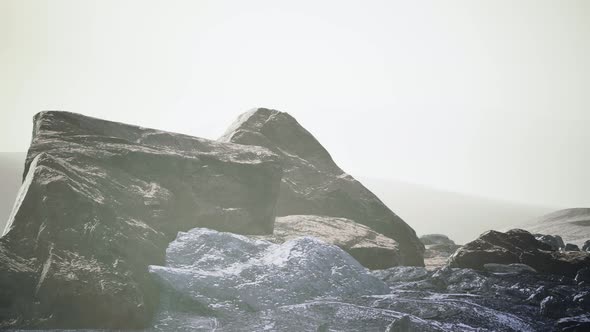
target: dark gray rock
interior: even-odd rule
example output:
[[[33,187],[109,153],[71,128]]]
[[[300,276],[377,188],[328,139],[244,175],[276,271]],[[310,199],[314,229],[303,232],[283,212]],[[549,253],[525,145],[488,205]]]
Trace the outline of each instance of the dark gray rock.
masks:
[[[277,216],[296,215],[319,215],[346,218],[367,226],[377,232],[393,239],[399,244],[398,256],[401,264],[423,266],[423,257],[424,247],[417,237],[414,230],[384,204],[371,192],[351,176],[340,169],[320,143],[289,114],[269,109],[259,108],[241,115],[219,140],[223,142],[229,142],[266,147],[280,156],[284,171],[277,206]]]
[[[179,231],[201,226],[239,233],[265,234],[272,233],[275,207],[281,175],[281,168],[276,155],[261,147],[236,145],[101,120],[65,112],[42,112],[35,116],[32,142],[27,157],[24,180],[5,232],[0,241],[0,327],[55,328],[138,328],[148,325],[158,302],[159,289],[148,273],[148,264],[164,264],[165,248]]]
[[[563,239],[558,235],[552,236],[554,235],[534,234],[535,238],[539,241],[543,242],[550,245],[552,249],[556,251],[565,248],[565,245]]]
[[[577,245],[569,243],[567,243],[564,248],[565,251],[580,251],[580,249]]]
[[[558,320],[556,326],[559,331],[579,332],[590,331],[590,314],[586,314],[577,316],[562,318]]]
[[[583,244],[582,249],[584,251],[590,251],[590,240],[588,240]]]
[[[455,245],[455,242],[449,238],[445,235],[441,234],[426,234],[428,235],[424,235],[420,236],[420,241],[425,245]]]
[[[548,296],[540,302],[540,314],[544,316],[552,317],[553,318],[557,318],[562,317],[565,308],[563,300],[558,299],[553,296]]]
[[[275,218],[274,232],[272,236],[260,236],[260,238],[277,243],[282,243],[295,238],[308,235],[338,246],[347,252],[367,268],[374,269],[383,269],[401,264],[398,257],[399,247],[394,240],[376,232],[361,224],[356,223],[349,219],[332,217],[307,215],[295,215]]]
[[[584,282],[590,284],[590,266],[582,268],[578,271],[575,277],[575,281],[578,283],[580,283]]]
[[[579,269],[590,265],[590,252],[577,252],[553,251],[550,245],[537,240],[527,231],[515,229],[505,233],[494,231],[489,231],[483,234],[477,239],[461,247],[449,259],[449,267],[458,267],[478,269],[483,269],[485,264],[489,263],[506,264],[519,263],[528,265],[540,273],[563,275],[573,279]]]

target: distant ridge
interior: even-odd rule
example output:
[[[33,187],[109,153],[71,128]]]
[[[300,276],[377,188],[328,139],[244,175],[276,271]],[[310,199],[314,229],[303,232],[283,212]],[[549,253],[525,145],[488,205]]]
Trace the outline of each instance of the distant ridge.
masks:
[[[419,235],[437,233],[444,234],[457,243],[462,245],[475,239],[482,233],[490,229],[499,230],[513,228],[517,225],[535,220],[540,216],[555,210],[554,207],[531,205],[472,195],[446,191],[432,188],[422,185],[393,180],[360,177],[361,181],[371,190],[386,204],[395,211],[414,228]]]
[[[590,208],[570,208],[553,212],[542,216],[533,222],[525,223],[520,227],[525,229],[533,233],[537,233],[553,235],[560,235],[566,243],[572,243],[581,246],[585,241],[590,240]]]

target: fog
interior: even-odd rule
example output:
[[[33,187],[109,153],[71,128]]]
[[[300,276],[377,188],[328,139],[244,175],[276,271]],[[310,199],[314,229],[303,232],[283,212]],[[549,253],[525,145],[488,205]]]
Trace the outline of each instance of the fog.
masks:
[[[57,109],[216,139],[239,113],[256,106],[270,107],[291,113],[323,143],[343,169],[354,175],[423,184],[428,187],[526,204],[562,207],[590,205],[590,158],[588,154],[590,106],[590,2],[582,1],[344,1],[156,1],[2,0],[0,10],[0,151],[26,151],[30,139],[32,114],[42,110]]]

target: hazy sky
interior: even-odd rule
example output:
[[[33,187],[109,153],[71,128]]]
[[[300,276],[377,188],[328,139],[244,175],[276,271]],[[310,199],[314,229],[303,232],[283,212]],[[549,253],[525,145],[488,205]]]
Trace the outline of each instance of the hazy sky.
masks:
[[[590,1],[497,1],[276,1],[164,1],[0,0],[0,151],[24,151],[29,145],[32,115],[40,110],[57,109],[216,139],[239,113],[260,105],[290,112],[323,143],[340,165],[351,174],[416,182],[450,190],[517,201],[567,207],[590,205]]]

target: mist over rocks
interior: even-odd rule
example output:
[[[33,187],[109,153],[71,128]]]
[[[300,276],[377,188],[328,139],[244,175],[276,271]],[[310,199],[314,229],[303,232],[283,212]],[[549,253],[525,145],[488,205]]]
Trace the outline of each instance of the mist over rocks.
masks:
[[[32,143],[27,156],[24,180],[0,244],[0,287],[3,296],[0,306],[0,327],[55,328],[140,328],[148,325],[158,304],[159,289],[146,270],[149,264],[164,264],[166,246],[178,233],[199,226],[246,234],[270,234],[273,228],[276,202],[282,172],[277,156],[266,148],[225,143],[102,120],[71,113],[51,111],[35,115]]]
[[[423,266],[423,257],[424,247],[416,235],[414,230],[384,204],[370,191],[350,175],[342,171],[335,163],[328,152],[318,141],[289,114],[265,108],[257,108],[241,115],[218,141],[229,142],[268,148],[280,157],[283,168],[283,173],[276,211],[278,216],[299,215],[315,215],[345,218],[366,226],[377,232],[393,239],[398,243],[400,264]]]

